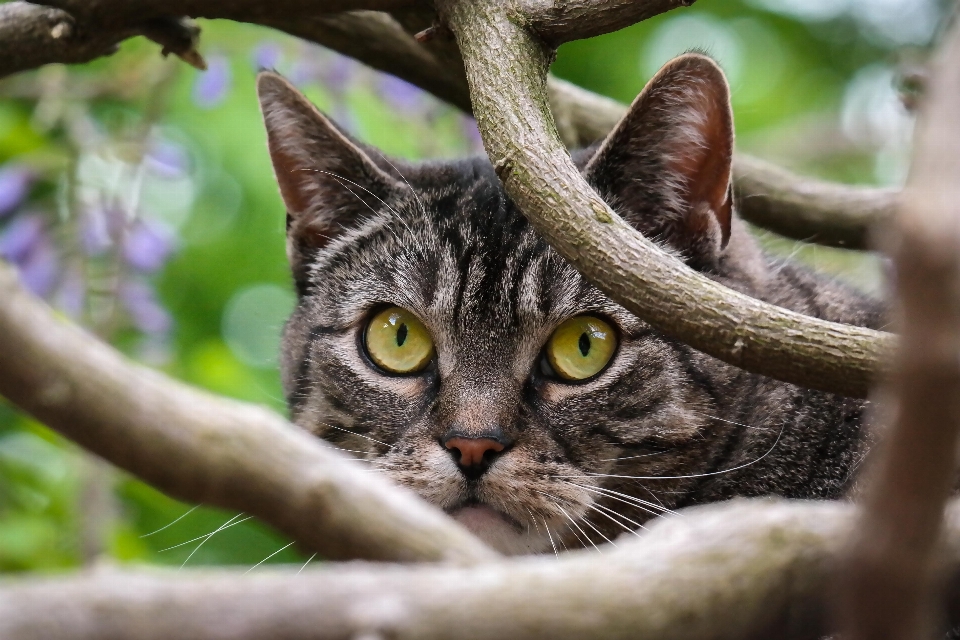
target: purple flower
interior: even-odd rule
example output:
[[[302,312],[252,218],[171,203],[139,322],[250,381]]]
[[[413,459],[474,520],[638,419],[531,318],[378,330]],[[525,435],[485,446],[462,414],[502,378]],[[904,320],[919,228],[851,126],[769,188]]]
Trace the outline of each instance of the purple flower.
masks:
[[[417,87],[397,77],[385,74],[380,77],[377,90],[386,102],[398,110],[405,112],[411,112],[419,110],[424,105],[423,96],[423,91]]]
[[[158,177],[171,180],[181,178],[189,172],[190,166],[190,158],[187,152],[182,146],[169,141],[160,140],[153,143],[145,158],[145,165]]]
[[[0,168],[0,217],[4,217],[20,205],[28,194],[33,177],[31,172],[20,166],[10,165]]]
[[[256,71],[276,69],[282,60],[283,53],[281,47],[277,44],[273,42],[263,42],[254,49],[252,56],[253,65]]]
[[[477,153],[483,151],[483,143],[482,138],[478,130],[476,122],[472,117],[464,116],[461,121],[461,129],[466,139],[471,152]]]
[[[44,220],[38,215],[22,215],[13,220],[0,235],[0,256],[13,263],[18,264],[26,259],[33,249],[45,240],[44,231]]]
[[[172,320],[169,314],[159,303],[149,285],[139,280],[126,280],[120,284],[118,296],[135,326],[144,333],[155,335],[168,333],[172,325]]]
[[[359,128],[358,123],[351,109],[341,102],[337,102],[334,106],[332,116],[335,122],[347,132],[352,135],[357,135]]]
[[[59,259],[53,244],[43,235],[38,242],[17,265],[21,282],[24,286],[38,296],[43,297],[50,293],[58,279],[59,269]]]
[[[86,294],[86,285],[80,269],[75,267],[68,269],[65,273],[55,297],[57,307],[64,311],[67,315],[75,319],[80,317],[84,309]]]
[[[85,253],[90,256],[100,255],[113,244],[112,236],[116,234],[111,232],[108,216],[104,210],[99,208],[92,208],[84,211],[80,216],[79,231],[81,245]]]
[[[326,88],[336,95],[343,95],[356,76],[357,64],[353,59],[340,55],[335,55],[329,59],[328,63],[322,66],[320,72],[320,80]]]
[[[174,250],[174,235],[167,227],[157,222],[137,219],[129,228],[123,242],[122,250],[125,261],[134,268],[145,273],[151,273],[160,269]]]
[[[193,87],[193,101],[202,108],[209,109],[214,107],[221,103],[229,91],[231,83],[231,72],[229,60],[221,55],[213,55],[208,58],[208,69],[198,75]]]

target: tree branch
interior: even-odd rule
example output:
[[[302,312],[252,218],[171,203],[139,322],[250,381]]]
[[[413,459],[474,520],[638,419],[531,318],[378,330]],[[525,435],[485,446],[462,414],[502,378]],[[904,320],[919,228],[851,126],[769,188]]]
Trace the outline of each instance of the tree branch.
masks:
[[[692,5],[697,0],[566,0],[559,2],[552,0],[520,0],[517,4],[517,13],[528,20],[527,26],[553,47],[569,41],[603,35],[632,25],[673,9]]]
[[[339,452],[265,409],[207,394],[138,365],[75,326],[57,318],[47,306],[20,287],[13,269],[0,262],[0,394],[66,437],[173,496],[190,501],[244,511],[263,519],[310,549],[330,558],[360,558],[403,561],[435,560],[475,561],[496,555],[452,520],[408,491],[360,467]]]
[[[344,565],[331,564],[295,575],[296,570],[264,571],[244,578],[232,571],[164,572],[105,572],[71,577],[0,583],[0,636],[7,640],[62,640],[245,639],[459,638],[464,640],[622,638],[741,640],[752,638],[816,638],[826,634],[833,568],[855,513],[849,503],[795,503],[745,500],[684,511],[682,516],[658,518],[640,538],[619,537],[616,548],[603,547],[601,556],[592,550],[490,563],[475,568]],[[955,517],[950,531],[960,532]]]
[[[801,177],[762,160],[741,153],[735,158],[734,171],[738,213],[749,222],[789,238],[830,246],[852,249],[869,249],[873,233],[882,232],[881,227],[891,219],[899,198],[899,191],[894,189],[848,186]]]
[[[441,0],[438,4],[462,51],[478,124],[487,152],[507,192],[535,227],[558,252],[607,295],[656,328],[708,354],[746,370],[809,387],[864,397],[892,344],[890,335],[868,329],[823,321],[768,304],[725,287],[697,273],[629,226],[593,192],[572,162],[554,128],[546,96],[546,72],[550,54],[536,38],[505,14],[501,2],[487,1]]]
[[[98,30],[88,33],[78,31],[74,18],[67,11],[20,2],[12,2],[0,5],[0,40],[3,44],[3,49],[0,53],[0,77],[53,62],[72,63],[84,63],[114,52],[119,42],[138,33],[130,27],[118,30]]]
[[[440,47],[435,44],[428,49],[416,41],[397,20],[388,14],[370,11],[359,11],[305,19],[300,18],[274,19],[265,22],[266,25],[319,44],[354,58],[378,69],[397,76],[468,112],[470,108],[469,92],[458,54],[455,61],[448,62],[435,54]]]
[[[592,550],[495,562],[472,568],[331,563],[309,570],[266,570],[244,577],[234,571],[104,571],[64,577],[0,581],[0,636],[7,640],[128,640],[206,639],[350,640],[360,638],[499,640],[611,638],[673,640],[815,639],[828,635],[836,565],[856,515],[851,503],[741,500],[691,509],[655,520],[639,538],[620,537],[615,548],[604,546],[600,556]],[[960,510],[954,504],[948,513],[947,529],[953,542],[946,553],[953,576],[960,570]],[[948,601],[960,602],[956,590]]]
[[[55,43],[48,33],[57,23],[74,24],[72,15],[18,1],[0,6],[0,40],[5,46],[0,58],[0,77],[51,62],[80,63],[111,53],[119,41],[141,32],[143,18],[184,14],[264,24],[328,47],[411,82],[465,111],[472,110],[461,60],[454,48],[440,39],[424,45],[415,41],[408,30],[393,18],[370,11],[333,15],[346,9],[389,9],[397,15],[416,16],[422,25],[431,23],[432,11],[424,5],[397,0],[340,0],[323,4],[323,16],[313,4],[300,0],[263,3],[254,1],[182,0],[176,3],[152,2],[132,5],[121,0],[98,0],[89,11],[85,2],[73,1],[48,2],[90,15],[110,15],[110,23],[100,23],[81,36],[60,37]],[[735,178],[740,199],[739,213],[748,221],[795,239],[858,249],[869,247],[868,229],[889,217],[896,194],[889,190],[845,186],[796,176],[739,153],[735,165]],[[585,146],[605,136],[625,112],[626,106],[550,76],[548,83],[550,101],[561,137],[568,146]],[[552,9],[541,0],[530,0],[530,4],[555,12],[541,19],[540,30],[549,36],[554,24],[566,40],[603,29],[566,18],[593,4],[588,0],[579,0],[568,9]],[[611,0],[608,6],[626,8],[633,18],[614,21],[617,26],[683,3],[679,0],[662,0],[646,3]],[[135,22],[123,25],[122,17]]]
[[[851,249],[869,249],[872,229],[889,219],[896,203],[897,190],[844,185],[798,176],[746,154],[737,154],[733,172],[738,196],[738,213],[749,222],[793,239]],[[391,73],[427,90],[442,99],[466,111],[472,111],[460,57],[443,43],[432,42],[426,46],[416,42],[400,24],[371,12],[346,17],[332,16],[306,22],[294,20],[270,22],[272,26],[353,57],[372,67]],[[550,75],[547,84],[550,104],[561,138],[568,147],[584,147],[606,136],[626,112],[626,106],[616,101],[593,93]],[[630,3],[636,7],[648,10],[644,3]]]
[[[933,638],[934,627],[930,618],[932,582],[944,506],[955,482],[956,455],[960,425],[960,194],[960,145],[960,24],[955,24],[941,52],[920,118],[916,149],[909,180],[895,224],[892,253],[897,267],[897,291],[901,314],[901,335],[891,392],[894,420],[878,456],[873,482],[869,484],[860,524],[852,543],[847,593],[849,637],[855,640]]]

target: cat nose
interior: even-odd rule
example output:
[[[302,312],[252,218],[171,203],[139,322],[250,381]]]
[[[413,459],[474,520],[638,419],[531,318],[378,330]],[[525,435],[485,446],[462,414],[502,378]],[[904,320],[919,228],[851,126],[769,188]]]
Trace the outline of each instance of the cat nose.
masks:
[[[451,454],[463,473],[470,479],[475,479],[481,476],[490,466],[499,454],[505,450],[506,445],[497,439],[486,437],[469,437],[461,435],[454,435],[443,440],[442,444]]]

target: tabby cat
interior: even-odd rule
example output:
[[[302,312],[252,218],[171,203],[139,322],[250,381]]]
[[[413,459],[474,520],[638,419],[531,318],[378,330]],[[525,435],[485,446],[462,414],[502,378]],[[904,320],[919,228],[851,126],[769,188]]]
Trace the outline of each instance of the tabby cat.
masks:
[[[299,301],[284,330],[281,369],[293,421],[351,453],[438,506],[504,553],[529,553],[601,543],[641,527],[650,518],[685,506],[740,496],[778,495],[794,498],[837,498],[849,489],[864,450],[863,402],[774,381],[725,364],[659,333],[601,293],[545,243],[508,198],[486,157],[415,165],[389,160],[376,150],[353,141],[280,76],[265,71],[257,83],[275,173],[287,211],[287,250]],[[720,68],[706,56],[689,53],[668,63],[649,83],[613,132],[600,145],[573,154],[586,179],[623,218],[706,276],[742,292],[801,313],[843,323],[879,328],[884,314],[880,303],[794,264],[765,256],[736,214],[730,186],[733,130],[728,86]]]

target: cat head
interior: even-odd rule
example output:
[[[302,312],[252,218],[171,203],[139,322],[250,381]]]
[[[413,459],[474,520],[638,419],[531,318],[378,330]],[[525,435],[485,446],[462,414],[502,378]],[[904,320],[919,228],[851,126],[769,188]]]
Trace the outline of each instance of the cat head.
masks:
[[[280,76],[266,72],[257,79],[269,148],[288,218],[288,256],[300,300],[284,331],[281,370],[294,422],[363,459],[374,469],[417,491],[505,552],[544,551],[557,544],[611,537],[656,513],[648,497],[607,477],[625,470],[675,475],[694,454],[709,398],[685,348],[663,337],[603,295],[545,243],[506,196],[487,158],[413,165],[393,161],[351,139]],[[733,129],[728,87],[720,69],[704,55],[688,54],[669,63],[646,87],[617,127],[600,145],[576,156],[586,178],[624,219],[698,269],[720,279],[740,278],[739,240],[730,187]]]

